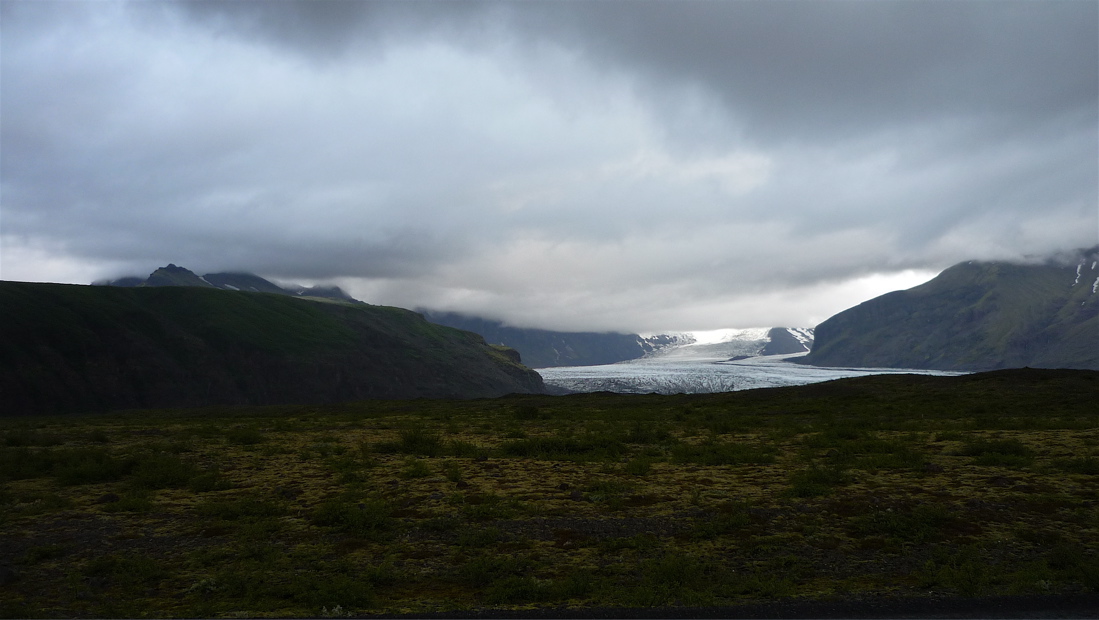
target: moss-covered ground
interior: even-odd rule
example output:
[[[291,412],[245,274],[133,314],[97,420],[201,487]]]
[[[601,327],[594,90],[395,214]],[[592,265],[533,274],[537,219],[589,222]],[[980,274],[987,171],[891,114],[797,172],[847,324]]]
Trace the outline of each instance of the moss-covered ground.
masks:
[[[731,605],[778,599],[839,599],[871,595],[918,596],[1080,593],[1099,589],[1099,372],[1005,371],[964,377],[879,376],[800,387],[711,395],[654,396],[594,395],[508,397],[494,400],[371,402],[332,406],[151,411],[0,419],[0,613],[21,617],[147,617],[330,616],[496,609]]]

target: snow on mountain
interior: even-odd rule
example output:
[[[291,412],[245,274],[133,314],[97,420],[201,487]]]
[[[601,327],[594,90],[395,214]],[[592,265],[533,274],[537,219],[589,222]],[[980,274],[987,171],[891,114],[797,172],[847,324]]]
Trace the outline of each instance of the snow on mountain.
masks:
[[[733,358],[759,356],[771,341],[773,330],[784,329],[794,338],[808,349],[812,344],[813,332],[811,328],[765,328],[736,329],[732,328],[642,336],[647,341],[658,341],[666,344],[655,348],[644,357],[651,359],[706,361],[723,361]]]
[[[805,345],[807,349],[811,348],[814,338],[814,333],[812,328],[786,328],[789,333],[800,342]]]

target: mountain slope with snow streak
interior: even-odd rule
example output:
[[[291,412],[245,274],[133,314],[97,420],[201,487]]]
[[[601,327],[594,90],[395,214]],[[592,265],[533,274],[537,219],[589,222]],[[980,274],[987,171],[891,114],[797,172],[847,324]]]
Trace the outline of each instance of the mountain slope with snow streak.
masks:
[[[1099,259],[1099,246],[1078,252],[1071,262],[1059,257],[1039,264],[971,261],[955,265],[927,283],[907,290],[889,293],[835,315],[815,328],[816,343],[803,362],[820,366],[875,367],[898,367],[969,371],[1019,367],[1099,369],[1099,283]]]

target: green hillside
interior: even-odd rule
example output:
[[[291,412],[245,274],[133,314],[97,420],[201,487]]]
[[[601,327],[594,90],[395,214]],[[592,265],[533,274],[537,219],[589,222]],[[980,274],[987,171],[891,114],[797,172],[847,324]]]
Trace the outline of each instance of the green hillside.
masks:
[[[0,351],[0,413],[8,415],[153,407],[330,402],[372,398],[479,397],[543,391],[540,377],[476,335],[427,323],[418,314],[397,308],[297,299],[281,295],[236,292],[196,287],[148,287],[130,288],[0,282],[0,337],[5,344]]]
[[[998,262],[968,262],[953,266],[925,285],[884,295],[833,316],[817,327],[815,345],[803,362],[823,366],[893,367],[969,370],[1022,367],[1099,369],[1099,297],[1094,286],[1097,274],[1094,249],[1076,265],[1021,265]]]

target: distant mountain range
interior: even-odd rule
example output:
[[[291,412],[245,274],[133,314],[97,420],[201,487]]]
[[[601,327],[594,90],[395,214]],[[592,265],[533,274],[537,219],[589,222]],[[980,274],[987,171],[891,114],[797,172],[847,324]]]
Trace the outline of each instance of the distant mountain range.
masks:
[[[691,333],[663,334],[648,336],[610,332],[566,332],[510,327],[499,321],[449,312],[438,312],[421,308],[417,309],[428,321],[480,334],[490,343],[500,344],[518,350],[525,364],[533,368],[543,368],[565,366],[585,366],[611,364],[653,355],[670,355],[679,347],[690,347],[691,355],[696,355],[704,348],[710,348],[715,356],[745,356],[802,353],[808,351],[813,337],[811,329],[778,327],[767,330],[729,330],[731,334],[728,339],[712,344],[698,344]]]
[[[957,264],[921,286],[885,294],[835,315],[817,326],[814,349],[800,361],[808,364],[830,366],[911,368],[969,371],[1019,367],[1099,369],[1099,246],[1077,252],[1070,261],[1062,257],[1035,264],[971,261]]]
[[[125,409],[230,405],[303,404],[369,399],[405,399],[423,397],[470,398],[546,391],[540,375],[521,364],[515,350],[487,345],[479,335],[432,324],[411,311],[337,299],[219,290],[208,276],[204,285],[195,285],[185,269],[168,268],[154,272],[145,286],[129,287],[0,282],[0,415],[77,412]],[[239,277],[229,287],[261,286],[262,282]]]
[[[96,282],[94,285],[125,287],[150,287],[183,286],[216,288],[235,291],[272,293],[293,296],[332,299],[360,303],[338,287],[305,287],[296,285],[280,286],[254,274],[246,273],[211,273],[200,276],[185,268],[170,264],[156,270],[144,279],[134,276]]]

